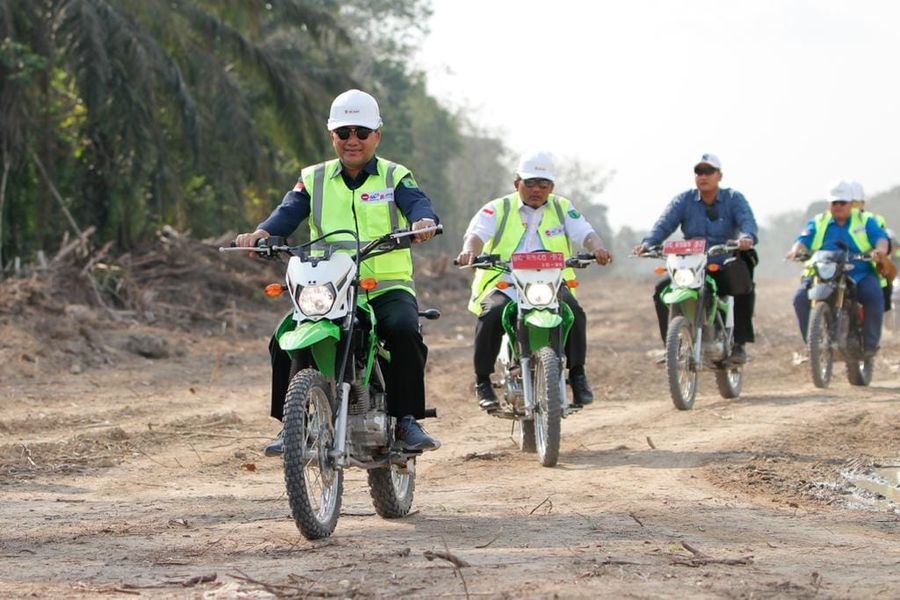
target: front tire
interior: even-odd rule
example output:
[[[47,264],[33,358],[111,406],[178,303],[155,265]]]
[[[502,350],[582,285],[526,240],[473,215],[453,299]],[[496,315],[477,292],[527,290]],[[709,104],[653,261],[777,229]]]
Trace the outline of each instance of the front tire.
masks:
[[[383,518],[392,519],[405,517],[409,512],[412,505],[415,487],[415,460],[410,460],[404,474],[395,464],[388,467],[368,470],[368,482],[370,494],[376,513]]]
[[[833,358],[831,346],[831,328],[832,314],[830,306],[826,303],[819,303],[814,306],[810,315],[807,334],[808,346],[812,378],[814,385],[819,388],[827,388],[831,378],[833,366]]]
[[[539,461],[545,468],[557,465],[560,444],[562,403],[560,392],[561,362],[551,348],[545,347],[535,352],[532,376],[535,405],[533,426],[535,437],[535,443]]]
[[[697,389],[699,374],[696,367],[693,363],[693,352],[694,342],[691,330],[691,324],[684,316],[679,316],[670,321],[666,341],[666,367],[671,397],[675,406],[680,410],[690,410],[693,405]]]
[[[298,372],[292,379],[286,395],[284,419],[284,469],[286,489],[293,518],[302,535],[308,539],[318,539],[330,536],[334,530],[340,513],[343,472],[334,468],[334,463],[329,453],[334,447],[334,426],[331,401],[331,386],[321,373],[312,369],[305,369]]]

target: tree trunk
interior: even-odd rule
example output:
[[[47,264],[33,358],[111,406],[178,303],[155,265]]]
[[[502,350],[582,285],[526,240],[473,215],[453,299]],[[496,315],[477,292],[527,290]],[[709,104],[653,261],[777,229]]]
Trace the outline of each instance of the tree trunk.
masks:
[[[3,170],[2,177],[0,177],[0,280],[3,276],[3,268],[4,264],[2,251],[3,245],[3,218],[5,203],[5,197],[8,175],[11,165],[7,152],[4,149],[3,156]]]

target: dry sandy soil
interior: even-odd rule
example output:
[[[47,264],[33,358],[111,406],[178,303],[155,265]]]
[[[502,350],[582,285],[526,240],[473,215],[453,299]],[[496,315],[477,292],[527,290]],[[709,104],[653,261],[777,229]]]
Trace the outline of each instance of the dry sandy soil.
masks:
[[[463,286],[431,282],[425,303],[442,307],[445,318],[425,326],[430,347],[428,392],[440,416],[426,425],[444,446],[419,460],[413,515],[401,520],[382,520],[373,513],[362,471],[348,471],[342,516],[331,539],[306,542],[289,517],[280,460],[263,458],[260,447],[280,429],[268,416],[267,337],[280,309],[234,310],[216,324],[175,330],[134,323],[107,324],[84,306],[70,305],[42,322],[40,312],[0,319],[0,597],[109,598],[138,596],[172,598],[369,597],[727,597],[727,598],[900,596],[900,518],[896,505],[851,483],[875,467],[900,465],[900,345],[889,324],[872,386],[852,389],[838,364],[831,388],[814,389],[805,365],[793,365],[792,354],[800,349],[790,308],[791,282],[762,281],[757,308],[758,335],[740,399],[721,400],[711,374],[704,375],[694,411],[678,412],[668,398],[664,370],[653,362],[660,348],[649,297],[652,283],[598,278],[578,289],[589,316],[589,374],[599,400],[564,423],[560,465],[543,469],[533,456],[519,453],[509,436],[509,423],[481,414],[473,399],[470,374],[472,319],[463,310]],[[163,345],[162,358],[139,357],[134,346],[149,339]],[[449,553],[469,566],[425,558],[428,552]]]

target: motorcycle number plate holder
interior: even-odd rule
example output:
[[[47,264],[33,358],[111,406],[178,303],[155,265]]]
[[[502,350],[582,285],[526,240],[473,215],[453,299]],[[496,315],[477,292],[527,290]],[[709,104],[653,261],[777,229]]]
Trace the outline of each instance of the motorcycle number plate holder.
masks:
[[[565,259],[563,253],[557,252],[527,252],[523,253],[514,253],[511,258],[511,267],[516,270],[561,269],[565,267]]]
[[[666,241],[663,245],[663,255],[688,255],[701,254],[705,251],[706,241],[702,239],[696,239],[694,240],[672,240]]]

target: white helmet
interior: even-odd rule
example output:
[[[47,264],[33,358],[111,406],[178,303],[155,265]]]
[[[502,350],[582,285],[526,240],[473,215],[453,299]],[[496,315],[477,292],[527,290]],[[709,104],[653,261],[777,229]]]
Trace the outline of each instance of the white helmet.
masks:
[[[342,126],[353,126],[366,127],[374,130],[382,128],[382,122],[378,104],[374,97],[367,93],[357,89],[351,89],[337,96],[331,106],[327,127],[330,132]]]
[[[540,151],[522,155],[516,172],[520,179],[540,178],[555,181],[555,167],[552,155],[546,152]]]
[[[864,189],[861,183],[855,180],[851,180],[850,182],[852,193],[852,200],[857,201],[865,201]]]
[[[852,182],[848,180],[842,179],[835,182],[831,185],[827,199],[829,202],[836,201],[852,201],[854,193]]]

